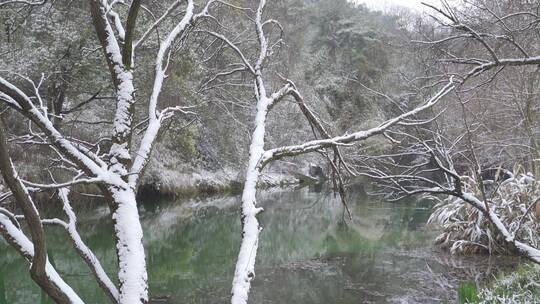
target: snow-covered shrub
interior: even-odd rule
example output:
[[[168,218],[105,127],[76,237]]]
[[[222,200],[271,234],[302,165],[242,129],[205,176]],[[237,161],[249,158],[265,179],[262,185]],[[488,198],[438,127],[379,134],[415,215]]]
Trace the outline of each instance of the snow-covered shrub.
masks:
[[[540,303],[540,269],[531,265],[520,269],[517,271],[496,280],[491,286],[481,289],[478,294],[479,303],[484,304],[493,304],[497,303],[506,304],[525,304]]]
[[[483,213],[471,205],[454,196],[448,196],[437,203],[427,223],[439,225],[443,230],[436,239],[436,243],[449,250],[453,253],[477,253],[481,252],[498,253],[512,252],[502,236],[498,234],[490,222]],[[536,248],[540,246],[540,222],[535,216],[534,204],[540,197],[540,183],[529,173],[525,174],[521,173],[516,169],[509,179],[499,182],[484,180],[489,208],[494,211],[511,234],[518,240]],[[467,176],[462,178],[463,191],[473,194],[478,198],[482,198],[480,185],[474,178]]]

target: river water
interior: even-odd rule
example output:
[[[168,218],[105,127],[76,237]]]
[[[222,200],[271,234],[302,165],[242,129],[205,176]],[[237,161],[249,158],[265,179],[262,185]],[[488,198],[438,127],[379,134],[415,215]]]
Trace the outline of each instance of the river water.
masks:
[[[432,246],[434,232],[424,226],[431,211],[428,203],[412,201],[399,204],[380,202],[360,194],[351,194],[348,202],[354,219],[344,219],[343,207],[339,200],[330,195],[305,189],[294,191],[272,191],[261,194],[260,203],[265,210],[259,218],[263,227],[257,259],[256,276],[250,296],[250,303],[293,303],[297,304],[336,303],[456,303],[458,286],[464,282],[477,282],[482,285],[499,270],[513,267],[517,261],[507,258],[469,257],[457,257],[441,252]],[[141,209],[148,263],[150,292],[156,303],[227,303],[236,256],[240,242],[239,197],[214,197],[172,202],[166,201],[142,203]],[[50,256],[60,273],[73,287],[87,303],[108,303],[92,279],[89,271],[76,255],[61,229],[50,227],[48,233]],[[27,264],[0,240],[0,303],[20,304],[37,303],[50,303],[30,279]],[[115,263],[115,255],[111,223],[106,207],[93,207],[79,213],[79,231],[112,277]]]

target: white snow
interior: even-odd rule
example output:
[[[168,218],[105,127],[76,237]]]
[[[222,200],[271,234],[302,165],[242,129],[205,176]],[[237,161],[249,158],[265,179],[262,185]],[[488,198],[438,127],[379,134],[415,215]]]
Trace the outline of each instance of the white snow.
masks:
[[[255,120],[255,129],[252,136],[252,142],[250,146],[250,155],[242,197],[243,236],[240,250],[235,270],[233,281],[231,304],[240,304],[247,303],[250,286],[250,282],[254,277],[255,272],[254,268],[258,244],[258,238],[261,230],[256,215],[263,209],[256,207],[256,188],[260,172],[258,169],[258,163],[264,152],[264,146],[265,126],[269,99],[264,96],[260,96],[257,106],[257,112]]]
[[[119,299],[119,293],[114,283],[110,279],[101,265],[99,261],[88,246],[84,243],[79,234],[76,227],[77,222],[77,218],[69,202],[69,190],[66,188],[58,189],[59,195],[63,203],[63,209],[68,217],[68,222],[65,227],[74,243],[77,250],[85,256],[85,261],[90,264],[88,265],[96,275],[98,280],[106,287],[108,291],[115,299]]]
[[[118,205],[117,210],[113,213],[113,218],[115,222],[115,229],[117,240],[117,245],[119,269],[118,277],[120,282],[120,289],[119,304],[131,304],[140,303],[148,300],[147,279],[146,265],[144,249],[142,241],[143,234],[135,199],[135,194],[132,189],[122,189],[113,191],[113,198]]]
[[[357,141],[360,141],[379,134],[383,134],[387,129],[416,114],[430,108],[436,104],[447,94],[454,89],[453,83],[453,79],[451,78],[448,84],[443,87],[439,92],[424,104],[415,108],[414,109],[386,121],[382,123],[377,127],[352,133],[347,135],[343,135],[328,139],[309,141],[298,145],[286,146],[268,150],[263,154],[259,163],[262,165],[273,159],[288,156],[302,154],[318,150],[322,148],[333,146],[344,145]]]
[[[150,156],[153,144],[158,135],[162,122],[162,116],[157,113],[157,105],[165,77],[166,68],[168,64],[166,61],[166,54],[177,37],[183,33],[187,26],[193,19],[196,15],[194,15],[194,4],[192,0],[189,0],[183,17],[180,22],[176,25],[166,38],[161,44],[156,57],[155,66],[155,74],[153,86],[148,107],[148,114],[149,124],[144,134],[130,171],[129,182],[132,187],[135,187],[141,172],[142,172]]]
[[[540,263],[540,250],[523,243],[515,240],[512,234],[509,233],[507,229],[501,221],[498,216],[494,211],[490,209],[491,210],[487,211],[490,221],[494,224],[500,234],[501,234],[505,237],[506,241],[514,244],[524,255],[537,263]],[[463,193],[462,198],[467,202],[471,204],[475,207],[485,212],[486,212],[485,204],[473,195],[469,193]]]
[[[260,172],[258,164],[264,153],[265,129],[266,120],[269,108],[272,100],[267,97],[266,91],[261,71],[262,65],[267,55],[267,42],[263,30],[262,14],[266,1],[260,0],[255,19],[257,30],[257,36],[260,44],[259,53],[259,57],[254,67],[257,93],[257,112],[255,118],[255,130],[253,131],[249,153],[249,158],[242,198],[242,241],[238,257],[233,280],[231,304],[247,304],[251,282],[255,275],[255,264],[258,245],[259,234],[261,230],[256,215],[263,210],[256,206],[256,196],[257,184],[260,174]]]

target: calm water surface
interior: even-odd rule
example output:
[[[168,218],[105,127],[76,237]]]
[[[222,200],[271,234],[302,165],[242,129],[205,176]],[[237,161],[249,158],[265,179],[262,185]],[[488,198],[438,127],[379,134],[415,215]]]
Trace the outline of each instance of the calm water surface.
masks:
[[[507,259],[469,258],[452,257],[432,247],[433,233],[423,227],[430,213],[428,204],[413,202],[397,204],[377,202],[360,195],[351,195],[349,204],[354,219],[343,221],[343,206],[333,196],[304,190],[294,191],[277,191],[261,194],[260,203],[266,210],[259,218],[263,227],[250,303],[322,303],[455,303],[457,288],[461,282],[474,281],[481,283],[495,274],[498,269],[512,267],[516,262]],[[145,234],[151,295],[162,303],[227,303],[239,241],[239,197],[227,197],[175,202],[147,202],[141,206],[141,216]],[[79,259],[61,229],[50,227],[48,241],[51,257],[58,270],[87,303],[108,303],[95,283],[86,267]],[[0,303],[50,303],[29,278],[27,265],[0,239]],[[111,224],[106,207],[96,207],[79,213],[79,228],[87,244],[91,247],[111,276],[115,263],[115,255]]]

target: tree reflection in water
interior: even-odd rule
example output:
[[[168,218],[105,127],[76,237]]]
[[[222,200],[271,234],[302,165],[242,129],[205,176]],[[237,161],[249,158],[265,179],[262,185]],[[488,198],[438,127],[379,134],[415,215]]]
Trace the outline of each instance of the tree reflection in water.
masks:
[[[260,200],[265,212],[259,217],[264,229],[261,238],[256,273],[251,296],[251,303],[341,303],[394,302],[399,299],[411,302],[433,302],[455,299],[455,291],[461,281],[474,279],[493,265],[513,265],[512,261],[501,259],[490,264],[483,259],[447,257],[430,246],[433,235],[423,227],[429,215],[428,204],[413,201],[397,204],[377,202],[360,194],[350,194],[350,207],[354,220],[344,220],[341,202],[331,195],[304,190],[297,191],[276,191],[263,193]],[[151,296],[166,298],[169,303],[227,303],[230,292],[230,283],[240,242],[239,197],[222,197],[206,199],[194,199],[183,202],[145,202],[141,214],[145,235]],[[73,251],[62,230],[48,226],[48,238],[58,270],[88,303],[106,303],[107,299],[102,295],[87,269]],[[43,300],[39,290],[28,277],[27,265],[9,248],[0,242],[0,303],[38,303]],[[92,209],[80,215],[80,232],[108,270],[116,264],[111,223],[104,214]]]

